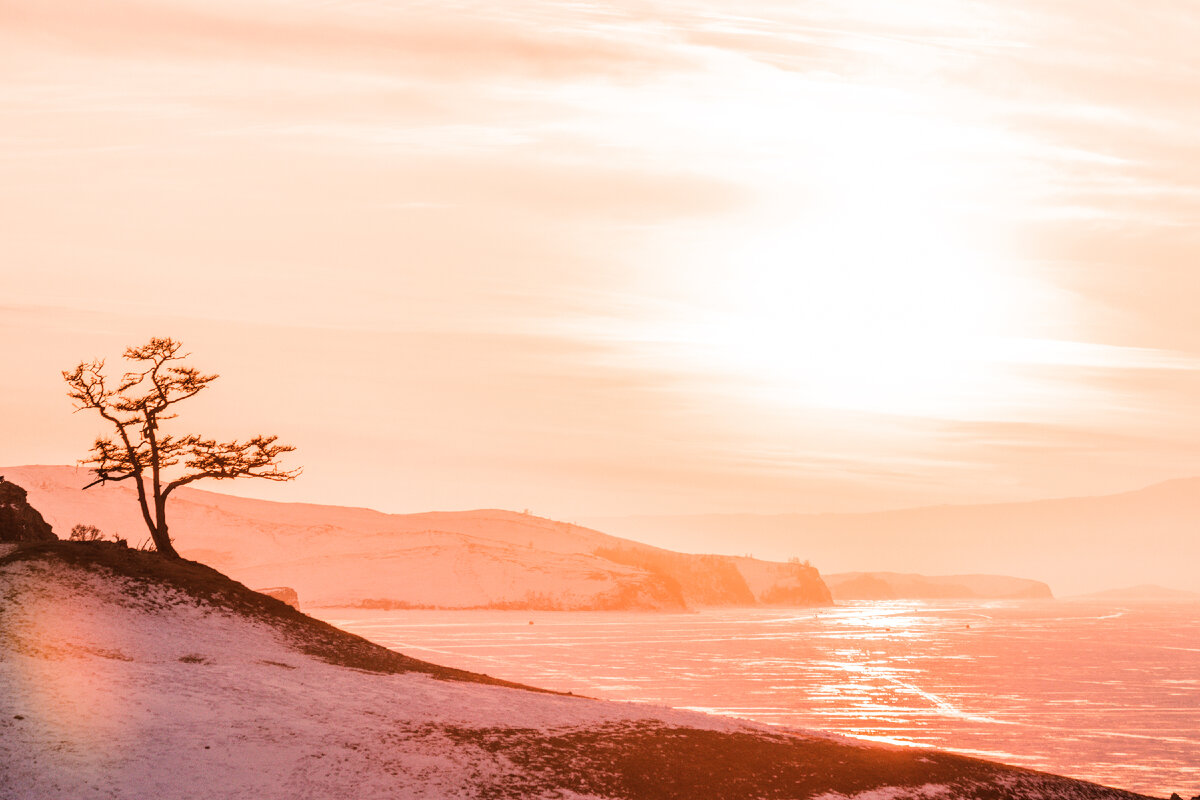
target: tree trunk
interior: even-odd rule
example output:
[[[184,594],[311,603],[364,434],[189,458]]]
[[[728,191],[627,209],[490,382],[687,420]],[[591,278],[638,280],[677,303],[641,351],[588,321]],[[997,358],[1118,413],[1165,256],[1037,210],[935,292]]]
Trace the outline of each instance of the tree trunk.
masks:
[[[174,547],[167,532],[165,524],[163,524],[160,530],[152,531],[152,536],[157,552],[166,558],[180,559],[181,557]]]
[[[171,542],[165,517],[165,508],[166,498],[156,491],[155,506],[157,524],[151,531],[156,549],[162,556],[175,559],[181,558]]]

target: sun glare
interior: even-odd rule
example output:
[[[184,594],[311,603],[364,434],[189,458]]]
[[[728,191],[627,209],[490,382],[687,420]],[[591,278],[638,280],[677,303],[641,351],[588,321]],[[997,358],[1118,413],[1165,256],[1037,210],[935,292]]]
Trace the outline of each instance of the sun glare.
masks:
[[[775,215],[767,225],[757,221],[707,238],[705,255],[727,279],[714,283],[720,290],[700,302],[704,310],[682,328],[694,359],[743,380],[748,393],[780,402],[873,412],[958,417],[999,413],[1004,405],[1017,403],[1023,387],[1012,379],[1012,363],[996,356],[1001,339],[1035,337],[1033,287],[1022,285],[996,242],[964,212],[985,182],[972,186],[951,158],[939,159],[909,142],[894,142],[872,158],[857,144],[847,144],[845,157],[828,159],[802,215]]]
[[[731,299],[729,313],[711,333],[715,353],[724,365],[757,377],[808,402],[840,408],[905,413],[965,413],[991,378],[977,354],[982,340],[1003,334],[1013,305],[1004,286],[985,262],[921,224],[906,227],[907,220],[880,216],[860,221],[834,217],[823,226],[806,225],[800,230],[759,238],[742,254],[747,279]]]
[[[656,266],[639,277],[642,295],[661,302],[651,317],[609,334],[633,342],[641,359],[645,345],[659,343],[670,366],[715,376],[754,402],[895,414],[965,418],[1013,416],[1047,399],[1019,375],[1011,339],[1036,352],[1049,328],[1060,334],[1070,323],[1055,296],[1030,278],[1025,255],[1004,226],[1021,213],[1023,201],[1013,180],[1027,142],[960,107],[960,98],[934,81],[915,89],[901,75],[889,84],[865,86],[756,66],[737,68],[737,84],[709,95],[691,96],[686,85],[643,97],[636,117],[621,115],[604,93],[589,96],[592,108],[621,121],[617,130],[650,130],[678,146],[668,157],[690,163],[704,156],[720,176],[748,187],[752,199],[737,211],[699,223],[690,221],[653,232],[660,239],[638,261]]]

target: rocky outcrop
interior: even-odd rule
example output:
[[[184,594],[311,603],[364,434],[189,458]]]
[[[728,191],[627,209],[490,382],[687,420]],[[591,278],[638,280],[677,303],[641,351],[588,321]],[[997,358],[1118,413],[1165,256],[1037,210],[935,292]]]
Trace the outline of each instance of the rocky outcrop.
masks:
[[[283,587],[273,587],[256,589],[255,591],[281,601],[298,610],[300,609],[297,591],[287,586]]]
[[[748,557],[738,557],[733,559],[759,604],[773,606],[795,607],[833,605],[831,593],[817,569],[807,562],[802,562],[796,559],[785,562],[762,561]]]
[[[660,576],[678,586],[684,600],[689,607],[705,607],[769,605],[794,607],[832,604],[831,594],[816,569],[807,563],[795,562],[767,562],[747,557],[685,554],[631,543],[625,547],[598,548],[594,554],[598,557],[639,568]]]
[[[637,568],[663,578],[678,587],[684,601],[690,607],[723,606],[753,606],[756,599],[730,557],[687,554],[630,544],[632,546],[597,548],[594,553],[596,557],[620,564]]]
[[[26,490],[0,476],[0,542],[30,543],[56,541],[57,537],[38,511],[28,504]]]

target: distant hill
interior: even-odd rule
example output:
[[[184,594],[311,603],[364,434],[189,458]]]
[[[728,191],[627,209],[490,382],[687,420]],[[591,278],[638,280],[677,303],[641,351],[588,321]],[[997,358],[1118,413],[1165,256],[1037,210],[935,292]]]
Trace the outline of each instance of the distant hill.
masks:
[[[27,544],[0,562],[0,798],[357,798],[705,798],[711,800],[808,797],[1146,800],[1140,795],[949,753],[897,747],[635,703],[614,703],[527,689],[498,679],[419,661],[324,624],[205,567],[101,543]]]
[[[1151,584],[1144,584],[1135,586],[1113,589],[1095,592],[1080,596],[1081,598],[1103,600],[1132,601],[1185,601],[1200,602],[1200,593],[1174,589]]]
[[[799,563],[774,563],[724,556],[708,556],[671,552],[570,524],[509,511],[491,510],[391,515],[368,509],[261,501],[184,488],[172,494],[169,509],[170,530],[182,555],[210,565],[251,586],[284,586],[296,589],[302,605],[364,605],[382,608],[524,608],[578,610],[656,609],[661,610],[768,603],[791,605],[822,605],[833,601],[815,568]],[[0,467],[0,473],[29,491],[29,500],[59,532],[81,522],[126,537],[134,547],[147,537],[132,486],[127,482],[80,491],[89,480],[87,471],[58,466]]]
[[[797,554],[819,565],[824,572],[881,571],[926,574],[990,573],[1028,576],[1052,585],[1060,596],[1140,583],[1159,583],[1200,590],[1200,479],[1187,477],[1120,494],[1016,503],[927,507],[869,513],[755,515],[735,514],[591,518],[582,521],[613,533],[664,547],[744,554],[781,561]]]
[[[855,572],[823,576],[836,601],[860,600],[913,599],[1049,599],[1053,597],[1049,586],[1039,581],[999,575],[965,575],[935,576],[882,572],[871,573]]]

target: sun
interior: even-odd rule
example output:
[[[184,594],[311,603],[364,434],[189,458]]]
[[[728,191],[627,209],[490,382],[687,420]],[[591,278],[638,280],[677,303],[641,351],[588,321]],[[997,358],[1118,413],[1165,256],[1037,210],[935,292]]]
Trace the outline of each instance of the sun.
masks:
[[[697,366],[738,380],[744,394],[777,403],[894,414],[964,418],[999,415],[1004,406],[1020,405],[1023,386],[1014,377],[1014,364],[1005,355],[1004,341],[1031,336],[1036,324],[1028,292],[992,238],[977,229],[956,201],[961,195],[948,164],[857,159],[829,181],[830,191],[790,219],[786,214],[734,226],[708,242],[700,258],[709,260],[692,316],[670,334]]]
[[[839,408],[915,414],[967,413],[970,405],[987,399],[980,393],[994,389],[994,366],[986,356],[986,343],[1005,332],[1014,303],[999,273],[950,239],[891,219],[866,231],[843,220],[829,220],[757,242],[746,254],[747,279],[730,298],[729,312],[712,340],[726,365],[813,404]]]
[[[629,355],[643,365],[647,352],[661,357],[663,368],[710,378],[715,390],[786,408],[797,406],[962,419],[1017,418],[1062,400],[1046,397],[1046,384],[1029,377],[1047,335],[1070,329],[1067,304],[1037,272],[1019,232],[1027,198],[1016,178],[1023,141],[960,106],[962,97],[936,83],[860,86],[778,70],[744,69],[735,87],[699,103],[683,89],[641,107],[635,127],[653,126],[667,111],[677,127],[657,131],[680,152],[663,155],[686,169],[701,168],[737,190],[729,208],[703,219],[652,225],[626,287],[641,307],[617,309],[599,335],[629,344]]]

